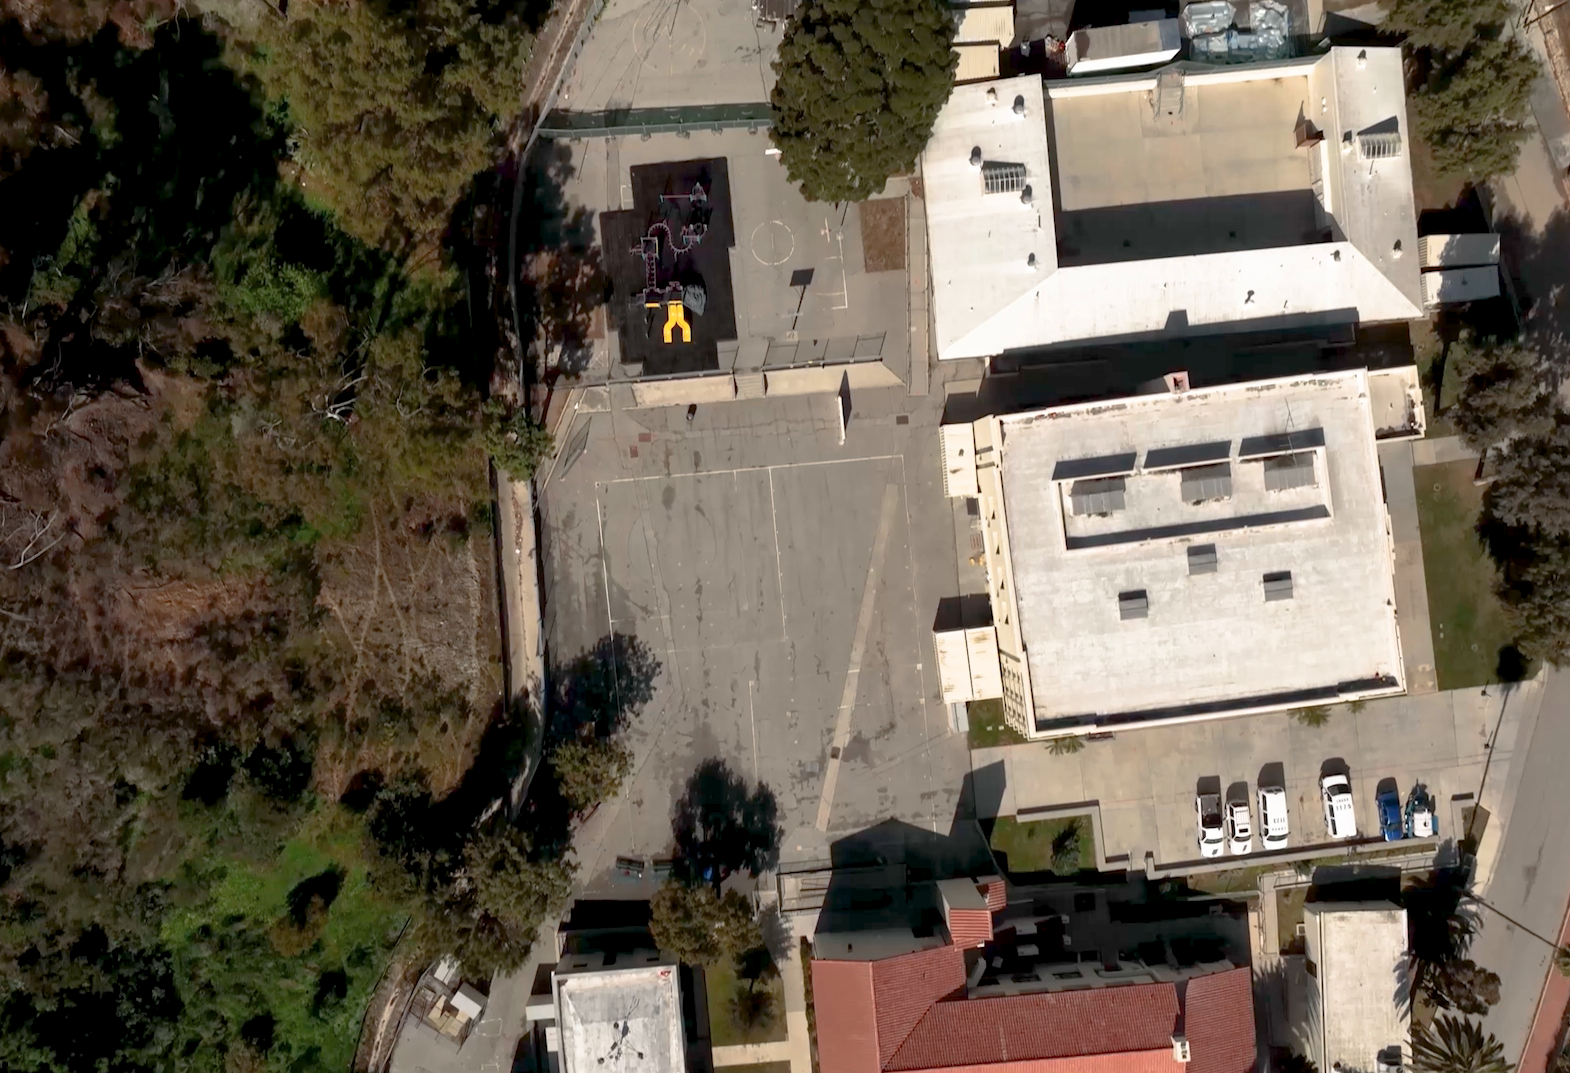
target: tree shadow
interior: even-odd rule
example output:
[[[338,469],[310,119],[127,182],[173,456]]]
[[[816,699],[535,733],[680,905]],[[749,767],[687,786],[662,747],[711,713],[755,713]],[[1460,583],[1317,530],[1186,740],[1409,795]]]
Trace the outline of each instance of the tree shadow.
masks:
[[[603,636],[592,648],[552,670],[551,678],[550,735],[557,738],[575,736],[591,726],[597,735],[606,736],[619,732],[651,701],[662,664],[651,647],[632,634]]]
[[[569,146],[549,140],[537,148],[524,172],[517,180],[520,195],[513,205],[525,207],[506,225],[516,231],[504,237],[509,246],[509,272],[516,272],[517,303],[521,346],[534,356],[542,382],[548,386],[560,378],[576,379],[588,366],[595,323],[594,312],[608,301],[611,285],[600,248],[595,241],[594,214],[582,206],[570,207],[563,189],[574,173]]]
[[[677,875],[688,882],[706,882],[718,887],[730,874],[744,871],[753,878],[778,864],[780,842],[784,832],[778,818],[778,804],[774,793],[765,783],[749,790],[746,780],[717,757],[703,761],[689,779],[685,791],[674,805],[672,817]]]
[[[1407,911],[1410,939],[1411,983],[1414,990],[1430,988],[1433,974],[1443,965],[1456,962],[1464,958],[1479,927],[1478,907],[1469,887],[1466,871],[1459,868],[1444,868],[1424,878],[1403,892],[1401,900]]]

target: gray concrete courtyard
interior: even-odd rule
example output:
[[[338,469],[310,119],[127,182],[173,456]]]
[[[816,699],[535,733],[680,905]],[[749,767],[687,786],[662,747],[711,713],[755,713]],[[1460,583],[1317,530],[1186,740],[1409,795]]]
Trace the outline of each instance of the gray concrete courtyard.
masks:
[[[858,395],[845,445],[840,446],[833,396],[798,396],[701,407],[690,424],[682,407],[579,414],[563,442],[582,436],[583,452],[552,471],[542,493],[548,636],[557,663],[613,633],[647,643],[661,663],[651,702],[629,731],[637,769],[621,796],[594,818],[601,844],[581,847],[587,875],[599,874],[616,854],[658,856],[671,846],[671,809],[699,762],[717,756],[743,777],[767,783],[778,797],[785,860],[821,860],[833,840],[893,818],[942,835],[950,830],[970,763],[964,736],[951,732],[931,660],[930,626],[938,600],[957,584],[950,531],[928,521],[946,511],[936,453],[938,402],[889,389]]]
[[[783,29],[758,23],[747,0],[609,0],[574,68],[565,81],[557,106],[576,111],[595,111],[612,108],[676,106],[767,101],[775,79],[770,69]]]

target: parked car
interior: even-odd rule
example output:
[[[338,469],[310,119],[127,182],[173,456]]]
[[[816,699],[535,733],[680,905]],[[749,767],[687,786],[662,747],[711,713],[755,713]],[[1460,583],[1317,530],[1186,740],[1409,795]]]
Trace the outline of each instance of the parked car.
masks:
[[[1230,802],[1227,807],[1228,851],[1233,855],[1245,855],[1252,852],[1253,846],[1252,822],[1248,805],[1246,800]]]
[[[1399,792],[1392,788],[1379,793],[1376,797],[1376,807],[1383,837],[1386,842],[1400,840],[1406,835]]]
[[[1357,836],[1353,801],[1349,778],[1344,774],[1329,774],[1321,777],[1320,782],[1326,829],[1332,839],[1351,839]]]
[[[1407,801],[1405,819],[1405,831],[1407,836],[1418,838],[1431,837],[1437,833],[1437,824],[1431,796],[1422,784],[1418,784],[1413,790]]]
[[[1288,804],[1284,788],[1277,786],[1260,786],[1258,792],[1258,807],[1262,847],[1267,851],[1285,849],[1288,843],[1289,824],[1288,817]]]
[[[1202,858],[1215,858],[1223,855],[1225,848],[1225,837],[1223,829],[1222,802],[1220,793],[1196,794],[1196,819],[1198,830],[1199,851]]]

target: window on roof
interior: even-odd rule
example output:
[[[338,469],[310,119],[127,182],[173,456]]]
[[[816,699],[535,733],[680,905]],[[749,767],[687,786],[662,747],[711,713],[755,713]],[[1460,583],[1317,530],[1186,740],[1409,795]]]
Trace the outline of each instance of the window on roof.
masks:
[[[1216,544],[1191,545],[1187,550],[1188,571],[1190,575],[1206,574],[1216,572],[1218,568],[1218,560]]]
[[[1232,494],[1232,483],[1230,463],[1222,463],[1191,467],[1179,471],[1181,476],[1181,497],[1186,502],[1192,504],[1213,500],[1229,499]]]
[[[1074,516],[1107,515],[1124,509],[1126,484],[1123,476],[1073,481],[1070,487],[1070,500]]]
[[[1263,462],[1264,483],[1267,491],[1277,491],[1317,485],[1314,456],[1311,451],[1267,457]]]

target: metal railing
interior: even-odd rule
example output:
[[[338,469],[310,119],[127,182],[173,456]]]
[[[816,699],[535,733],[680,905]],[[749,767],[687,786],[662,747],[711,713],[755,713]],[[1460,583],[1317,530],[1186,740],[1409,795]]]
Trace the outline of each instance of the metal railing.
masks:
[[[608,137],[670,133],[680,134],[706,130],[745,129],[754,132],[768,128],[772,121],[770,104],[752,103],[646,108],[621,108],[590,112],[552,111],[539,123],[538,132],[541,137],[567,138]]]

